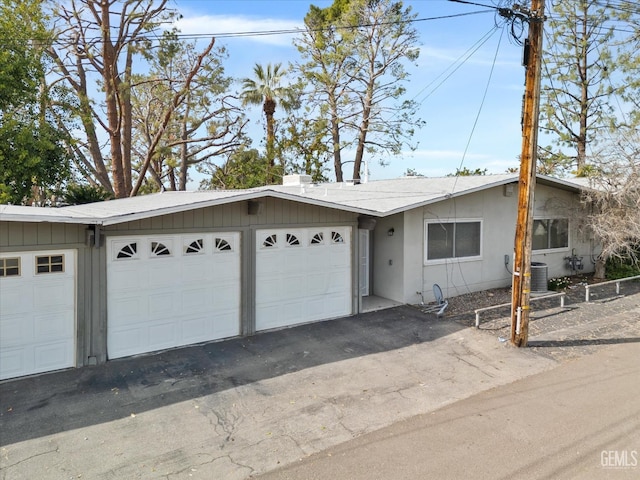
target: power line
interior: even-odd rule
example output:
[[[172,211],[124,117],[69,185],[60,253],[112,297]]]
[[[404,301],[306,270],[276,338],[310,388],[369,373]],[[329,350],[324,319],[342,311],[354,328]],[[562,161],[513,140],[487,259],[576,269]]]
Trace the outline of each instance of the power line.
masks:
[[[300,34],[307,32],[318,32],[329,31],[333,28],[342,29],[356,29],[369,27],[374,25],[364,23],[355,25],[335,26],[325,28],[309,29],[300,27],[285,29],[264,30],[242,31],[232,32],[208,33],[176,34],[178,38],[187,40],[191,39],[195,40],[205,38],[237,38]],[[489,7],[490,9],[439,16],[419,18],[408,20],[399,21],[382,22],[376,25],[382,26],[389,25],[396,25],[400,23],[407,23],[405,24],[431,21],[444,20],[494,12],[495,7]],[[157,40],[157,36],[146,35],[137,36],[135,40]],[[101,43],[102,37],[96,36],[85,38],[87,42]],[[64,43],[59,40],[54,43]]]
[[[637,3],[623,0],[618,2],[612,1],[605,1],[604,3],[600,0],[598,0],[593,3],[603,8],[608,8],[626,13],[635,14],[640,14],[640,5]]]
[[[494,26],[473,45],[459,57],[439,75],[432,81],[420,90],[414,97],[414,100],[441,78],[443,79],[421,99],[417,101],[418,104],[422,104],[460,68],[489,40],[498,29],[498,26]],[[446,77],[442,78],[445,73]]]
[[[493,76],[504,32],[504,26],[500,35],[487,81],[483,94],[479,108],[466,145],[458,169],[461,170],[464,164],[469,147],[477,126],[480,116],[482,112]],[[455,184],[457,183],[457,179],[452,190],[455,189]]]
[[[452,2],[471,5],[475,6],[479,6],[498,10],[499,7],[483,4],[478,3],[464,0],[450,0],[448,1]]]
[[[599,7],[603,10],[612,10],[634,15],[640,15],[640,4],[635,3],[625,0],[621,0],[617,2],[610,0],[595,0],[591,3],[586,5],[586,9],[592,7]],[[614,24],[609,29],[616,32],[628,34],[638,33],[638,25],[634,31],[632,22],[626,21],[623,19],[614,17],[602,22],[603,24],[610,23]],[[564,17],[556,15],[552,11],[547,13],[547,18],[551,20],[558,21],[564,20]],[[551,6],[555,7],[555,1],[553,1]],[[624,27],[626,27],[632,28],[630,29]]]

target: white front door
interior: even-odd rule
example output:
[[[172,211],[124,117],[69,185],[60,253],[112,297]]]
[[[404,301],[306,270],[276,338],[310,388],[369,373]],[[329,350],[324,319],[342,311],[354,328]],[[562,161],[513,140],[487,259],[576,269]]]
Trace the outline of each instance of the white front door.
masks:
[[[240,335],[240,234],[235,232],[174,235],[150,235],[112,238],[108,240],[107,291],[108,324],[107,341],[109,359]]]
[[[75,366],[76,306],[76,250],[53,250],[7,253],[0,254],[0,380]]]
[[[369,282],[370,274],[369,267],[370,269],[370,253],[369,242],[370,234],[369,230],[360,229],[359,232],[359,281],[360,295],[364,297],[370,295],[370,286]]]
[[[351,227],[322,227],[321,228],[275,229],[257,230],[256,235],[256,331],[349,315],[352,311],[351,264]]]

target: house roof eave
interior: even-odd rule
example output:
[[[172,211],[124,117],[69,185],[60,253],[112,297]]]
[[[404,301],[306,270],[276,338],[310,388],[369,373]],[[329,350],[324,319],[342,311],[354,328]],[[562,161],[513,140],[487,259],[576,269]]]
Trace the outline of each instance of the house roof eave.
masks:
[[[61,208],[51,207],[37,207],[9,205],[0,205],[0,221],[13,222],[42,223],[57,223],[90,225],[99,223],[96,219],[80,215],[70,215]]]
[[[487,177],[487,182],[474,185],[456,181],[445,189],[434,188],[429,191],[414,188],[404,192],[405,196],[388,196],[388,192],[369,189],[359,193],[359,186],[345,187],[338,196],[334,185],[327,188],[300,185],[300,190],[279,186],[268,186],[247,190],[233,191],[167,192],[129,199],[114,200],[92,204],[53,208],[0,205],[0,220],[14,222],[47,222],[89,224],[108,226],[204,208],[271,197],[299,203],[375,217],[386,217],[418,208],[512,183],[518,183],[519,179],[516,173],[493,180]],[[590,187],[577,182],[537,174],[537,183],[577,193]]]

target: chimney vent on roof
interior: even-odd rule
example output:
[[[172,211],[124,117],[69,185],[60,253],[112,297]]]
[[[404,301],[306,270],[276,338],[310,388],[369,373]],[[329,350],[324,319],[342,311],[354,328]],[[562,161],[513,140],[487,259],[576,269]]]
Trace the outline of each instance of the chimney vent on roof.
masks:
[[[312,182],[312,177],[309,175],[293,174],[283,176],[283,186],[299,186],[310,185]]]

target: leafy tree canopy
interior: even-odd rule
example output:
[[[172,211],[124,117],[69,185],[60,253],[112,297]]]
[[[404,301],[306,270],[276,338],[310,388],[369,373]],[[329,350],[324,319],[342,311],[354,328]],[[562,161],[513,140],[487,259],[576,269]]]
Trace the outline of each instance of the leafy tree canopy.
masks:
[[[64,136],[54,125],[49,116],[48,106],[48,93],[44,86],[44,64],[43,53],[50,40],[50,36],[44,26],[46,20],[41,8],[43,3],[39,0],[16,0],[0,4],[0,58],[0,203],[21,203],[42,195],[45,190],[55,187],[69,176],[68,153],[63,144]]]
[[[242,189],[259,187],[267,184],[267,180],[273,173],[273,169],[270,167],[268,158],[262,155],[255,149],[246,150],[242,149],[228,157],[227,161],[220,166],[214,165],[200,171],[209,175],[209,179],[201,182],[200,189]],[[282,176],[283,172],[280,169],[277,173]]]
[[[89,203],[98,202],[110,199],[114,197],[102,187],[94,185],[79,183],[72,183],[67,185],[63,196],[64,203],[71,205],[85,204]]]
[[[472,170],[467,167],[462,168],[457,168],[455,173],[450,174],[446,175],[450,177],[457,176],[473,176],[486,175],[489,169],[485,169],[477,168]]]
[[[412,147],[409,142],[415,131],[423,123],[415,115],[417,106],[414,101],[404,99],[409,74],[405,67],[417,60],[419,53],[417,32],[412,23],[415,16],[410,7],[405,8],[401,1],[385,0],[335,0],[331,6],[324,9],[312,6],[305,18],[305,33],[295,42],[303,61],[295,66],[295,71],[307,84],[304,100],[306,118],[314,118],[323,125],[326,142],[330,145],[336,181],[343,182],[343,165],[353,162],[352,179],[359,180],[364,156],[375,157],[383,164],[387,157],[400,154],[404,146]],[[346,151],[352,158],[344,159]]]

